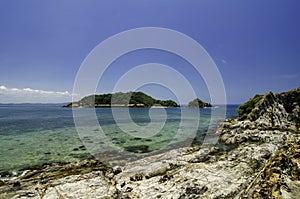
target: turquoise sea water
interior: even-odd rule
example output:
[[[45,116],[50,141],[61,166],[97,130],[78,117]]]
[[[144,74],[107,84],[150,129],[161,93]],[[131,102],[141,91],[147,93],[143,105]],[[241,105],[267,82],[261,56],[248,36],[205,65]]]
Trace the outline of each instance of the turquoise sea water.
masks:
[[[103,141],[95,139],[87,133],[87,135],[78,134],[75,127],[72,110],[68,108],[62,108],[61,105],[45,105],[38,104],[30,105],[26,104],[22,105],[1,105],[0,106],[0,172],[7,171],[16,171],[36,165],[40,165],[45,163],[78,161],[92,157],[86,145],[91,144],[103,145]],[[178,130],[185,132],[188,128],[180,126],[181,119],[181,108],[171,108],[165,109],[167,117],[163,127],[159,132],[152,136],[148,137],[137,136],[138,131],[130,135],[122,130],[116,123],[113,116],[110,108],[95,109],[97,117],[105,136],[108,137],[111,144],[119,148],[132,153],[149,153],[159,150],[172,141]],[[211,108],[196,110],[200,112],[200,124],[195,135],[193,144],[200,144],[211,120]],[[138,125],[142,127],[148,125],[151,121],[148,108],[131,108],[129,112],[132,120]],[[235,117],[237,105],[227,105],[227,118]],[[86,126],[96,135],[100,131],[98,126]],[[221,122],[220,118],[215,117],[212,122],[213,126],[217,126]],[[219,106],[214,109],[224,109],[226,106]],[[123,122],[125,125],[128,121],[124,120]],[[77,111],[86,111],[83,109]]]

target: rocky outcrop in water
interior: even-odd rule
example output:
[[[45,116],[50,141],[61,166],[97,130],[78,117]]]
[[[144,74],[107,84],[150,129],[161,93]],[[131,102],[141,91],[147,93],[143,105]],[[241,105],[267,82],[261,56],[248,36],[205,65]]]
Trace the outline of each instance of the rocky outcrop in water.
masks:
[[[31,171],[22,177],[12,181],[0,182],[0,193],[3,198],[125,198],[234,198],[300,198],[300,156],[299,107],[299,88],[288,92],[277,94],[268,93],[256,99],[254,103],[250,102],[250,109],[244,106],[247,113],[243,119],[234,119],[223,122],[214,135],[220,137],[219,147],[207,144],[198,147],[177,149],[128,163],[124,166],[111,168],[106,166],[95,160],[80,163],[46,166],[41,169]]]

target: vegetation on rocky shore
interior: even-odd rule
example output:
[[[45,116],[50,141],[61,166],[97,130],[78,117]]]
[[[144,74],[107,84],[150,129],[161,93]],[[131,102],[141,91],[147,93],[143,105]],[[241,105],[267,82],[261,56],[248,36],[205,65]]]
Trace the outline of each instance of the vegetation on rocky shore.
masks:
[[[248,115],[255,107],[256,104],[262,99],[263,95],[255,95],[254,97],[249,99],[246,103],[243,104],[238,107],[237,112],[239,116],[241,119],[245,119]]]
[[[274,94],[271,91],[263,95],[257,95],[245,103],[238,107],[237,112],[240,116],[239,120],[246,120],[255,121],[266,128],[268,127],[277,128],[284,128],[282,129],[288,128],[291,130],[295,130],[299,129],[300,125],[300,87],[282,93]]]

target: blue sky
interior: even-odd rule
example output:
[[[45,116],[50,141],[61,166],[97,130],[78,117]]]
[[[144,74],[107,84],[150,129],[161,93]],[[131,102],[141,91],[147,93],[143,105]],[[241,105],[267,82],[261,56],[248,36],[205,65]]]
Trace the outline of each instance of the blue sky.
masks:
[[[264,93],[268,91],[279,92],[291,89],[300,86],[300,11],[300,2],[296,0],[278,1],[280,0],[250,1],[230,0],[226,1],[208,0],[198,1],[194,0],[186,1],[170,0],[160,1],[151,0],[105,1],[88,1],[62,0],[41,1],[35,0],[19,1],[1,0],[0,8],[0,103],[13,102],[69,102],[76,74],[82,62],[92,49],[107,38],[120,32],[135,28],[146,27],[160,27],[172,29],[183,33],[194,39],[204,47],[216,64],[222,76],[225,86],[228,103],[241,103],[258,93]],[[109,91],[115,80],[128,70],[138,64],[153,62],[163,63],[173,67],[186,76],[193,86],[197,95],[208,102],[210,98],[204,81],[196,74],[188,63],[172,54],[155,50],[145,50],[130,53],[115,61],[105,74],[102,83],[100,82],[98,92],[103,93]],[[158,98],[174,98],[174,94],[159,87],[145,86],[142,90]]]

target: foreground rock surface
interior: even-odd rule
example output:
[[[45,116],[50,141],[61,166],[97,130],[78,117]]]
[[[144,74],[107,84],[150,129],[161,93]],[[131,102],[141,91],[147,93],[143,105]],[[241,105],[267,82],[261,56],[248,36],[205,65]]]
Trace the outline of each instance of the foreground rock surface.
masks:
[[[6,182],[0,182],[0,193],[2,198],[140,198],[300,198],[300,155],[299,110],[297,93],[291,94],[296,102],[286,102],[281,95],[274,95],[268,92],[258,103],[245,120],[234,119],[223,122],[214,135],[220,137],[220,142],[230,147],[230,149],[205,144],[200,147],[176,149],[162,154],[144,158],[134,162],[129,162],[123,167],[110,168],[95,160],[90,160],[85,162],[62,165],[52,165],[31,171],[18,179]],[[285,92],[283,95],[290,95]]]

